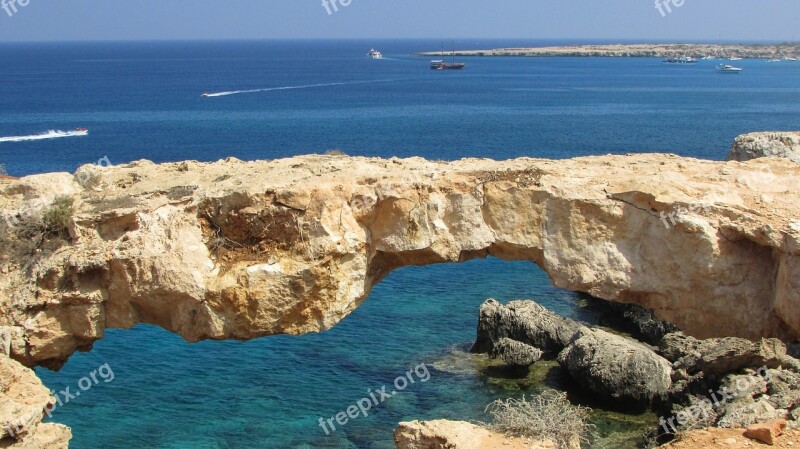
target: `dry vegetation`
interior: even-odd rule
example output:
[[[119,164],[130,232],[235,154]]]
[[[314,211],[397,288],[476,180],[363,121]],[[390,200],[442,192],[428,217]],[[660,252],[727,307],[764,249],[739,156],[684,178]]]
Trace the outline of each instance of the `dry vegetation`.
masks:
[[[588,441],[592,426],[589,422],[590,409],[569,403],[566,393],[550,390],[528,400],[524,397],[519,399],[498,400],[488,405],[485,411],[492,416],[492,422],[487,425],[491,430],[502,433],[508,436],[530,438],[536,440],[552,440],[562,449],[572,447],[577,443]]]

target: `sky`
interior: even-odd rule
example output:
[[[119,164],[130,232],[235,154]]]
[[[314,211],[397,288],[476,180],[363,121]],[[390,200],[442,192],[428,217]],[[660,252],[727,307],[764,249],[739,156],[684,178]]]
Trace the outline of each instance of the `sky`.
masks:
[[[417,0],[324,0],[289,0],[0,0],[0,42],[25,41],[223,39],[270,39],[433,38],[600,39],[667,41],[800,41],[800,1],[794,0]]]

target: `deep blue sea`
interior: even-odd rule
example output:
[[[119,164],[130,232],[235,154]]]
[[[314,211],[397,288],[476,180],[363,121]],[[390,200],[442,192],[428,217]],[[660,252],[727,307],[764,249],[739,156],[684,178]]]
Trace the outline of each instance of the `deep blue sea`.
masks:
[[[352,155],[418,157],[449,160],[470,156],[505,158],[524,156],[557,158],[609,153],[666,152],[708,159],[722,160],[735,135],[752,131],[797,129],[800,125],[800,63],[766,64],[762,61],[741,61],[742,75],[716,74],[714,61],[702,61],[694,66],[666,66],[656,59],[505,58],[468,60],[464,72],[433,72],[412,52],[439,49],[439,41],[275,41],[259,42],[0,44],[0,162],[15,176],[51,171],[69,171],[106,157],[113,165],[144,158],[159,162],[189,159],[211,161],[231,156],[243,159],[266,159],[338,149]],[[131,330],[110,330],[90,353],[75,355],[59,373],[37,370],[49,387],[60,391],[106,363],[114,373],[113,381],[100,383],[55,411],[54,419],[72,426],[75,449],[104,448],[216,449],[221,448],[392,448],[392,430],[401,419],[482,419],[485,405],[495,399],[534,393],[545,383],[559,383],[553,373],[516,377],[465,353],[475,336],[479,305],[486,299],[532,298],[567,316],[588,315],[579,295],[553,288],[545,274],[534,265],[488,259],[465,264],[400,269],[378,285],[367,302],[335,329],[318,335],[272,337],[249,342],[207,342],[191,345],[160,329],[143,325]],[[416,383],[329,436],[318,425],[319,418],[329,418],[423,362],[430,367],[430,380]],[[559,42],[482,41],[456,42],[459,49],[554,44]],[[89,136],[28,140],[51,130],[69,131],[79,127],[89,128]],[[606,417],[604,430],[625,430],[626,417]],[[365,58],[371,46],[385,53],[383,61]],[[202,93],[234,93],[207,98]]]

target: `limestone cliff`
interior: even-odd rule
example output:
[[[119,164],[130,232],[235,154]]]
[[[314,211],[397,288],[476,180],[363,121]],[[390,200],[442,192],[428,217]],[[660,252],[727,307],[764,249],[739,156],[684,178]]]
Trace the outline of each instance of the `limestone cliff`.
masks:
[[[207,339],[246,339],[282,333],[300,334],[330,328],[355,309],[383,277],[401,266],[463,261],[489,255],[511,260],[530,260],[546,270],[555,285],[613,301],[642,304],[694,336],[800,337],[800,193],[800,166],[780,159],[721,163],[661,155],[629,155],[559,160],[521,159],[506,161],[470,159],[450,163],[411,159],[373,159],[332,156],[308,156],[265,162],[244,162],[231,159],[208,164],[188,162],[157,165],[144,161],[108,168],[84,167],[75,175],[57,173],[0,181],[0,338],[10,356],[27,364],[57,365],[76,350],[90,348],[106,328],[129,327],[141,322],[159,325],[192,341]],[[67,214],[64,230],[55,226]]]

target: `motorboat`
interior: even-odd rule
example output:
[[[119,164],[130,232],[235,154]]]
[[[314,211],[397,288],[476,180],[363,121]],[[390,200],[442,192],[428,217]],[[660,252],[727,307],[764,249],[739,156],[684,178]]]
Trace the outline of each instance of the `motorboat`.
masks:
[[[736,74],[741,73],[743,69],[738,67],[736,67],[726,64],[719,64],[721,65],[717,66],[717,71],[721,73]]]
[[[377,50],[373,49],[372,49],[368,52],[368,56],[373,59],[383,59],[383,56],[381,52]]]
[[[697,59],[690,57],[681,57],[679,58],[667,58],[663,60],[663,63],[668,64],[693,64],[697,63]]]

